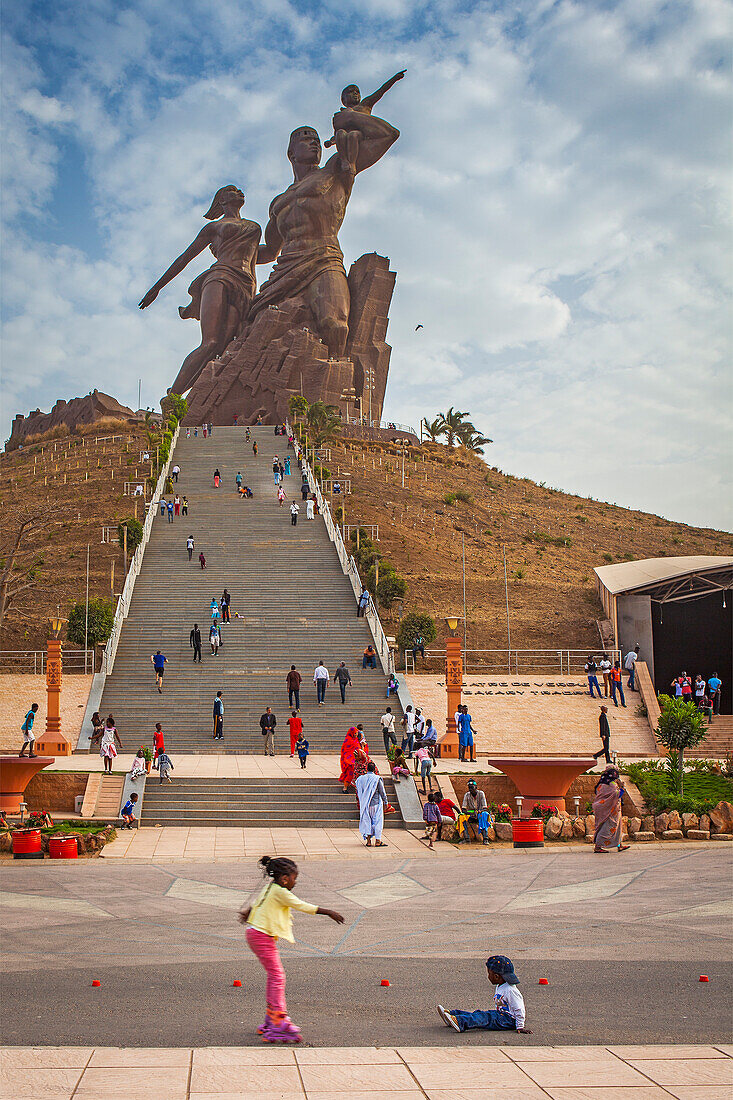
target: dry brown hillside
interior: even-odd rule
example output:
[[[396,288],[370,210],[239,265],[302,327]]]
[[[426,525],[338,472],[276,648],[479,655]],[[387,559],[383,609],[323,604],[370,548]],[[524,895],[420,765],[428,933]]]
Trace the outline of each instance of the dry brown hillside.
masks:
[[[442,620],[450,612],[463,616],[462,535],[465,539],[468,647],[506,648],[507,640],[502,545],[506,548],[512,644],[513,648],[545,648],[598,646],[597,618],[603,617],[594,582],[594,567],[613,562],[663,556],[730,554],[733,550],[733,535],[694,527],[571,494],[501,472],[465,450],[450,451],[442,444],[424,444],[406,451],[404,489],[402,485],[402,456],[398,448],[350,443],[333,448],[327,464],[333,476],[351,478],[352,495],[346,495],[346,523],[379,524],[380,550],[409,584],[403,608],[425,610]]]
[[[48,525],[22,543],[22,561],[35,565],[38,586],[23,593],[7,615],[0,636],[0,651],[42,649],[48,636],[49,617],[56,614],[58,605],[64,618],[75,601],[85,599],[86,549],[90,544],[90,596],[111,597],[111,566],[115,563],[114,590],[119,594],[124,582],[122,552],[117,544],[101,544],[102,525],[113,525],[136,512],[133,499],[123,493],[125,481],[144,481],[151,468],[141,461],[141,454],[148,445],[145,429],[125,422],[100,423],[71,433],[64,427],[57,427],[44,437],[3,455],[0,461],[0,511],[2,515],[1,547],[4,555],[13,541],[20,519],[29,514],[43,514]],[[144,518],[142,505],[138,501],[138,518]]]

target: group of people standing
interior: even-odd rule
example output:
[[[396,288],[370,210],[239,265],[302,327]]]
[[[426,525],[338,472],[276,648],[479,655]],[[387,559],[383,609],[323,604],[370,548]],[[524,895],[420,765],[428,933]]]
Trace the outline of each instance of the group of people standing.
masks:
[[[691,677],[684,671],[673,679],[670,686],[670,691],[672,696],[685,702],[694,702],[698,708],[706,713],[710,723],[713,714],[720,714],[720,703],[722,682],[716,671],[707,681],[699,672],[695,677],[694,684]]]

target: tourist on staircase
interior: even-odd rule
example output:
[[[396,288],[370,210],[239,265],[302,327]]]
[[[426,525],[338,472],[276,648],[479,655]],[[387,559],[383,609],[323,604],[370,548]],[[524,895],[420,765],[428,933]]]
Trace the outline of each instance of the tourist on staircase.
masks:
[[[360,750],[360,744],[357,732],[356,727],[350,727],[347,732],[342,744],[340,757],[341,771],[339,778],[343,786],[344,794],[348,791],[349,787],[353,785],[355,776],[355,753]]]
[[[385,751],[385,755],[388,754],[390,742],[396,748],[395,725],[395,716],[392,712],[391,707],[387,706],[385,711],[380,719]]]
[[[299,509],[299,507],[294,499],[291,504],[290,510],[291,516],[291,525],[295,527],[297,524]]]
[[[154,656],[153,654],[150,659],[154,667],[156,684],[158,692],[162,695],[162,689],[165,666],[167,659],[159,649]]]
[[[188,555],[189,563],[192,559],[192,555],[195,547],[195,542],[194,538],[191,534],[187,539],[186,544]]]
[[[222,691],[218,691],[213,706],[213,739],[223,739],[223,727],[224,707],[222,695]]]
[[[346,698],[346,686],[352,686],[349,672],[345,665],[345,662],[342,661],[337,669],[334,677],[339,686],[342,704],[345,704]]]
[[[290,757],[293,758],[295,751],[298,739],[302,733],[303,727],[302,720],[298,715],[296,710],[293,710],[288,720],[290,735]]]
[[[230,623],[230,608],[231,598],[228,590],[224,588],[220,602],[220,607],[222,619],[222,622],[226,623]]]
[[[322,660],[321,660],[314,671],[314,683],[316,687],[317,695],[317,705],[321,706],[325,705],[325,701],[326,689],[330,679],[329,673]]]
[[[288,692],[288,704],[290,708],[295,707],[296,711],[300,711],[300,687],[302,678],[295,665],[291,665],[291,669],[287,676],[286,680]]]
[[[260,726],[262,735],[265,737],[264,750],[264,755],[275,756],[275,750],[274,733],[277,723],[276,717],[272,712],[271,708],[268,706],[265,713],[260,718]]]
[[[217,466],[214,472],[213,479],[214,488],[218,488],[220,483],[221,477],[220,472]]]
[[[377,664],[377,656],[372,644],[368,644],[363,653],[362,668],[364,669],[368,667],[376,670]]]

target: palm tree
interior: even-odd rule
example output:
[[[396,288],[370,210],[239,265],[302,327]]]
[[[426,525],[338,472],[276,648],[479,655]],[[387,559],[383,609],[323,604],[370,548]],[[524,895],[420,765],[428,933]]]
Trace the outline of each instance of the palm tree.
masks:
[[[312,440],[314,446],[319,447],[337,440],[341,433],[341,419],[338,407],[333,405],[327,405],[322,401],[317,401],[308,406],[305,416],[309,436]]]
[[[440,423],[440,434],[445,435],[448,446],[452,448],[460,441],[460,430],[468,428],[473,429],[473,425],[464,421],[469,413],[457,411],[451,406],[445,414],[439,413],[437,417]]]
[[[443,429],[441,425],[441,418],[439,413],[432,421],[429,421],[423,417],[422,426],[432,442],[437,442],[438,438],[443,434]]]
[[[476,430],[472,423],[466,423],[459,432],[460,444],[470,452],[482,455],[484,446],[493,442],[490,438],[484,436]]]
[[[305,397],[301,395],[296,394],[291,396],[288,407],[290,413],[294,418],[297,421],[307,413],[309,406]]]

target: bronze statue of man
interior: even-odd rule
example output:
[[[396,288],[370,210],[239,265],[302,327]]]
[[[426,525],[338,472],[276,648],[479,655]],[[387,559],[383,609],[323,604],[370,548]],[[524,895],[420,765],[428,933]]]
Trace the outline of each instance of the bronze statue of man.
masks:
[[[196,318],[200,320],[202,337],[200,345],[186,357],[172,386],[172,392],[182,394],[191,387],[207,362],[221,354],[243,325],[256,289],[255,263],[268,261],[257,257],[262,228],[259,224],[241,218],[240,211],[245,199],[243,192],[231,183],[217,191],[210,208],[204,216],[211,223],[203,227],[191,245],[174,262],[139,302],[141,310],[150,305],[162,289],[208,246],[216,259],[215,264],[196,278],[189,287],[190,305],[178,308],[181,318]]]
[[[343,356],[347,341],[350,298],[343,258],[337,235],[343,221],[356,174],[371,166],[384,155],[399,137],[399,131],[385,121],[371,116],[368,128],[320,167],[322,148],[317,130],[307,126],[297,128],[290,136],[287,155],[293,167],[294,183],[271,203],[264,247],[260,249],[257,262],[277,261],[269,278],[252,302],[249,316],[252,321],[262,309],[299,295],[312,312],[317,330],[333,358]]]

